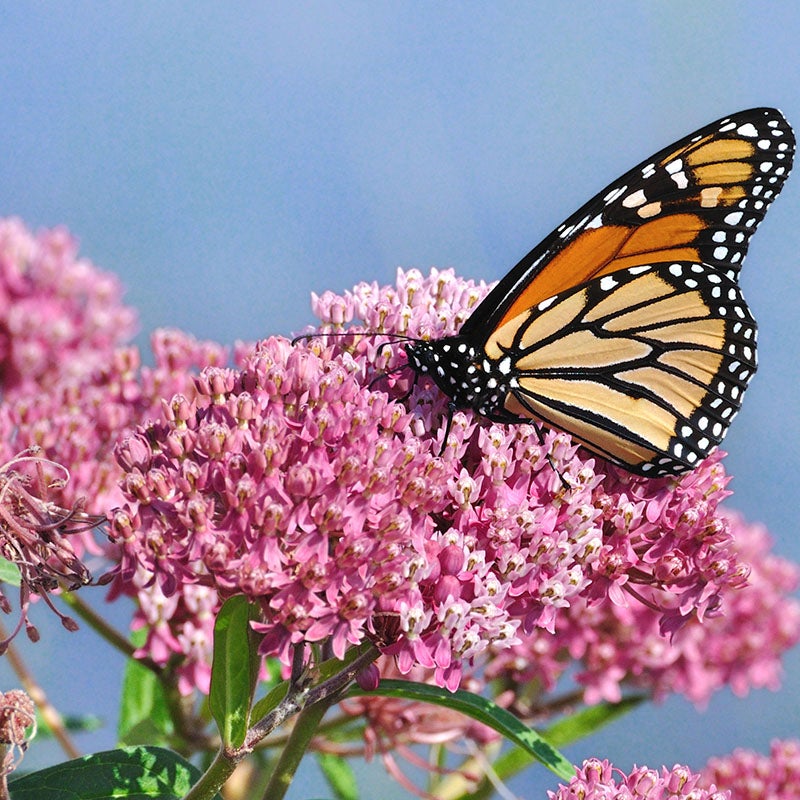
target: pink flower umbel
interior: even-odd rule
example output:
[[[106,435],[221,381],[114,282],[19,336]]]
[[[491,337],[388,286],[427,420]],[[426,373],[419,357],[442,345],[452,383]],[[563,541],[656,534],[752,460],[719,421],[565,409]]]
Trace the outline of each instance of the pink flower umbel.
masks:
[[[17,393],[0,407],[0,455],[7,460],[22,448],[37,447],[42,455],[64,466],[70,472],[70,482],[62,488],[62,503],[70,505],[80,497],[86,498],[86,511],[104,514],[124,500],[118,484],[124,473],[113,457],[115,443],[144,420],[159,414],[162,395],[178,391],[192,393],[194,372],[198,372],[198,364],[226,363],[228,353],[220,346],[198,341],[177,331],[159,330],[150,338],[156,362],[153,367],[141,366],[139,351],[133,347],[119,348],[109,354],[106,364],[80,376],[64,375],[45,391],[32,389],[30,393]],[[87,535],[75,536],[77,552],[105,553],[114,559],[114,553]]]
[[[275,337],[240,355],[240,369],[205,369],[193,389],[164,402],[160,419],[121,443],[117,451],[127,503],[114,514],[112,535],[123,551],[117,586],[157,587],[165,599],[193,584],[211,589],[222,599],[238,592],[262,604],[262,651],[289,664],[296,644],[325,642],[336,656],[368,637],[380,643],[404,674],[416,667],[432,669],[439,684],[457,688],[465,665],[488,653],[516,647],[530,634],[555,636],[573,607],[582,611],[606,603],[620,609],[645,608],[662,645],[692,619],[705,623],[746,580],[747,570],[733,545],[729,520],[718,511],[727,480],[716,455],[684,478],[644,479],[590,457],[564,434],[545,430],[542,441],[532,425],[501,426],[466,413],[455,413],[447,441],[441,442],[447,415],[446,398],[426,380],[409,388],[402,348],[351,327],[345,336],[318,336],[298,345]],[[487,289],[434,270],[428,279],[414,270],[399,274],[396,288],[363,284],[341,298],[329,293],[313,300],[326,332],[341,333],[345,324],[359,318],[368,331],[400,332],[409,336],[437,336],[454,331]]]
[[[612,766],[607,760],[591,759],[584,762],[568,785],[562,785],[556,792],[548,791],[549,800],[728,800],[733,796],[727,791],[717,790],[715,786],[705,784],[700,775],[694,773],[685,766],[676,765],[670,769],[662,766],[661,771],[645,767],[635,768],[628,774]]]
[[[0,462],[10,460],[19,452],[35,446],[43,457],[59,463],[70,473],[70,482],[62,487],[64,505],[70,505],[84,496],[87,510],[103,514],[120,499],[116,484],[120,476],[111,456],[113,441],[128,426],[139,422],[135,401],[142,394],[138,386],[138,352],[125,346],[137,328],[135,311],[122,303],[122,288],[116,276],[101,270],[77,254],[77,244],[63,227],[32,234],[18,219],[4,219],[0,223],[0,385],[4,399],[0,409]],[[89,536],[75,537],[84,546],[93,548]]]
[[[729,789],[731,800],[796,800],[800,795],[800,742],[794,740],[782,741],[776,740],[771,743],[769,755],[763,755],[749,750],[737,749],[731,755],[711,759],[703,773],[704,785],[716,784],[722,789]]]
[[[530,702],[532,687],[543,686],[552,689],[565,671],[572,668],[572,677],[584,690],[584,702],[619,701],[625,688],[645,689],[658,700],[677,692],[703,707],[715,691],[727,686],[741,696],[752,688],[779,688],[782,655],[800,640],[800,603],[791,596],[800,581],[798,567],[771,554],[769,537],[761,525],[747,525],[739,516],[719,512],[715,519],[730,540],[729,553],[740,565],[748,565],[745,581],[725,592],[721,613],[690,618],[668,638],[659,627],[664,609],[630,596],[624,603],[578,599],[556,619],[555,636],[539,629],[510,649],[497,650],[487,668],[487,676],[509,687],[505,702],[526,717],[537,710],[524,705],[522,698]],[[669,595],[662,595],[662,602],[669,603]]]
[[[37,388],[48,389],[65,376],[80,377],[105,364],[116,347],[128,341],[136,330],[135,312],[121,303],[122,290],[117,277],[100,270],[85,259],[78,259],[76,242],[64,228],[57,228],[32,235],[19,219],[0,219],[0,326],[0,359],[4,399],[25,393],[32,394]]]

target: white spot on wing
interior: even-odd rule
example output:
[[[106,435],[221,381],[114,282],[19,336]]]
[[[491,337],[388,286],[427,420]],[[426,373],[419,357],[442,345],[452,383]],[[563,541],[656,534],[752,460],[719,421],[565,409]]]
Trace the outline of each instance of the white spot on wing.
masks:
[[[599,214],[591,220],[586,224],[586,229],[595,229],[601,227],[603,223],[602,220],[602,214]]]
[[[684,172],[682,171],[671,175],[672,179],[681,191],[688,186],[688,180]]]
[[[603,198],[606,204],[610,204],[614,202],[627,191],[627,187],[628,186],[624,185],[612,191]]]
[[[738,127],[737,132],[742,136],[750,138],[754,138],[758,136],[758,131],[755,126],[751,123],[746,123]]]
[[[622,201],[622,205],[628,208],[634,208],[644,204],[648,200],[643,190],[640,189],[629,195]]]
[[[725,216],[723,221],[728,225],[734,226],[739,224],[741,220],[743,215],[741,211],[733,212]]]

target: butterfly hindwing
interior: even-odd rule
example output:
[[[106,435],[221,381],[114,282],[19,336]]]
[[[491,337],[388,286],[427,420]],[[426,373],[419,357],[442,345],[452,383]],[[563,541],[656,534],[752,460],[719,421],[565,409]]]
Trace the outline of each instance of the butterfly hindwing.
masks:
[[[500,328],[487,346],[497,357],[489,362],[499,365],[508,354],[513,354],[505,380],[504,410],[520,419],[542,420],[573,435],[591,449],[637,473],[649,475],[674,474],[692,469],[718,445],[740,406],[744,390],[756,369],[756,325],[734,280],[707,265],[693,262],[665,262],[618,271],[557,295]]]

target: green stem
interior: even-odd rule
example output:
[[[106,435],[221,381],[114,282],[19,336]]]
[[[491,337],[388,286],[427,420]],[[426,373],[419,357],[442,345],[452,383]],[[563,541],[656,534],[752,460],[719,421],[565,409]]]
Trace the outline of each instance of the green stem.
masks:
[[[214,760],[198,781],[185,796],[183,800],[213,800],[220,788],[234,772],[239,759],[231,756],[223,747],[218,752]]]
[[[287,743],[280,756],[263,794],[264,800],[282,800],[292,781],[298,767],[313,737],[317,733],[321,720],[327,711],[337,700],[339,696],[333,695],[304,708],[298,715]]]
[[[306,707],[324,701],[330,697],[339,698],[359,672],[379,657],[380,652],[376,646],[370,644],[365,648],[361,645],[362,652],[341,671],[322,683],[312,688],[306,689],[298,687],[293,691],[274,709],[251,727],[244,746],[251,749],[259,742],[288,719],[301,711]]]
[[[183,800],[210,800],[232,774],[237,764],[247,756],[269,734],[293,716],[297,718],[263,796],[267,800],[281,800],[284,796],[310,741],[318,730],[320,721],[331,706],[337,702],[359,671],[376,659],[381,654],[374,645],[360,647],[361,652],[340,672],[313,688],[296,687],[269,713],[250,728],[243,746],[237,749],[220,749],[211,765]]]

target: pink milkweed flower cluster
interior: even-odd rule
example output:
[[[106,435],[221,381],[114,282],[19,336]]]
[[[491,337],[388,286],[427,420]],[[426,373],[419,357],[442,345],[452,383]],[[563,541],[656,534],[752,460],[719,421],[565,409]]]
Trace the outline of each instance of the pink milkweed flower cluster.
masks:
[[[494,701],[530,722],[542,721],[562,706],[574,706],[574,685],[582,689],[585,704],[619,701],[627,690],[645,691],[657,701],[678,692],[698,705],[705,705],[712,693],[727,685],[739,695],[758,687],[777,689],[781,680],[781,656],[800,639],[800,604],[790,595],[798,586],[798,567],[770,553],[770,538],[762,526],[746,524],[739,515],[723,513],[729,524],[734,547],[740,559],[751,567],[747,585],[725,594],[724,612],[702,620],[692,618],[674,635],[666,638],[659,628],[660,610],[631,596],[625,604],[576,598],[556,618],[554,634],[540,628],[520,636],[519,644],[491,648],[484,662],[462,678],[462,688],[492,686]],[[466,718],[449,715],[420,714],[413,725],[406,722],[415,712],[414,705],[393,698],[357,697],[340,704],[346,714],[366,720],[365,740],[368,754],[379,752],[390,774],[400,775],[396,755],[416,763],[409,744],[432,741],[457,744],[466,738],[479,741],[494,737],[493,731],[483,730]],[[390,664],[381,663],[383,677],[396,677]],[[427,680],[423,670],[411,672],[414,680]]]
[[[776,740],[771,743],[769,755],[764,755],[744,749],[737,749],[731,755],[710,759],[702,774],[705,785],[715,784],[730,791],[730,800],[796,800],[800,795],[800,743],[796,740]]]
[[[228,358],[226,348],[207,342],[200,342],[178,331],[160,329],[150,337],[155,363],[152,367],[142,365],[139,350],[133,346],[118,347],[107,353],[104,363],[79,376],[67,372],[53,381],[46,391],[35,391],[16,395],[0,406],[0,450],[7,458],[18,450],[33,446],[40,448],[43,454],[70,469],[71,482],[65,489],[70,500],[80,495],[87,497],[89,510],[102,514],[122,502],[123,497],[118,484],[124,474],[112,455],[120,437],[131,434],[140,423],[159,414],[162,397],[180,391],[191,393],[193,386],[192,371],[197,372],[201,366],[226,363]]]
[[[0,389],[4,398],[0,410],[0,456],[6,461],[30,447],[39,447],[43,457],[59,462],[70,473],[70,482],[62,488],[69,503],[83,494],[89,510],[103,513],[123,500],[117,485],[122,474],[111,452],[118,438],[159,411],[162,396],[192,389],[191,373],[202,367],[227,363],[228,354],[223,346],[196,340],[180,331],[158,330],[150,337],[156,366],[143,368],[138,350],[129,344],[138,324],[134,310],[122,303],[122,287],[116,276],[77,256],[77,243],[63,227],[32,234],[19,219],[0,219],[0,364]]]
[[[465,666],[491,653],[518,647],[535,631],[558,636],[559,622],[572,609],[608,603],[620,609],[644,606],[663,634],[675,634],[692,619],[704,623],[718,614],[727,597],[747,583],[748,567],[734,548],[730,520],[717,509],[728,484],[717,455],[683,478],[644,479],[588,456],[563,433],[547,431],[541,440],[533,425],[498,426],[467,413],[456,413],[448,439],[442,442],[447,398],[423,380],[408,393],[402,349],[381,337],[359,335],[360,329],[419,337],[452,334],[487,290],[435,269],[427,278],[413,270],[399,273],[396,287],[359,284],[351,294],[314,296],[313,305],[322,322],[319,336],[296,344],[274,337],[239,355],[239,368],[203,370],[190,394],[180,393],[164,401],[160,418],[121,443],[117,451],[126,503],[113,515],[112,536],[123,552],[117,584],[137,587],[141,596],[157,586],[159,614],[191,585],[203,586],[221,599],[240,592],[263,605],[262,652],[290,663],[292,648],[305,642],[327,642],[336,656],[368,636],[381,643],[404,674],[417,667],[431,670],[437,683],[456,689]],[[168,652],[169,616],[164,616],[159,647]],[[609,696],[610,689],[598,686],[595,697]]]
[[[750,688],[778,689],[782,672],[780,656],[800,640],[800,604],[791,595],[800,584],[798,567],[770,553],[771,539],[762,525],[748,525],[739,515],[718,511],[719,522],[724,522],[731,539],[731,548],[740,563],[748,565],[747,583],[724,594],[723,613],[688,620],[673,636],[665,637],[658,624],[661,610],[632,598],[627,603],[578,599],[557,618],[554,637],[538,629],[512,647],[494,652],[485,677],[500,680],[509,687],[505,703],[526,716],[537,711],[520,705],[522,697],[530,698],[532,685],[552,690],[566,670],[572,669],[572,679],[584,688],[584,702],[620,701],[625,687],[647,690],[658,701],[673,693],[680,693],[699,706],[705,706],[713,692],[728,685],[738,695],[745,695]]]
[[[72,588],[90,582],[86,566],[78,560],[88,554],[116,559],[116,548],[92,535],[89,524],[77,525],[80,515],[95,524],[124,499],[118,485],[123,473],[112,454],[117,440],[160,409],[161,397],[192,389],[192,371],[229,360],[225,347],[197,341],[178,331],[156,331],[151,340],[156,365],[143,368],[138,350],[128,344],[137,324],[134,311],[122,303],[122,288],[117,278],[78,256],[76,243],[64,229],[46,230],[34,235],[17,219],[0,220],[0,392],[0,463],[5,463],[0,513],[6,514],[4,556],[22,567],[22,619],[33,637],[37,634],[27,618],[28,596],[49,593],[56,580]],[[60,536],[52,520],[63,518],[70,535]],[[20,509],[27,509],[27,518],[20,519]],[[4,598],[2,610],[11,611]],[[64,624],[75,625],[67,616]]]
[[[88,261],[77,257],[77,243],[64,228],[46,230],[34,236],[18,218],[0,219],[0,364],[2,368],[2,389],[4,399],[24,393],[31,395],[38,389],[49,389],[65,376],[80,377],[105,364],[109,354],[133,335],[137,324],[134,311],[121,303],[122,289],[116,276],[100,270]]]
[[[135,311],[122,303],[122,288],[117,278],[77,256],[77,243],[63,227],[32,234],[19,219],[0,219],[0,390],[4,399],[0,409],[0,461],[9,461],[18,453],[35,446],[44,458],[60,463],[71,478],[62,488],[62,505],[70,505],[85,496],[87,510],[105,514],[109,494],[119,500],[116,484],[120,476],[110,456],[113,442],[126,426],[141,420],[122,408],[132,402],[125,395],[133,390],[138,355],[126,346],[137,326]],[[78,540],[88,545],[88,536]]]
[[[584,762],[567,786],[561,785],[557,791],[548,791],[549,800],[731,800],[732,796],[728,791],[718,789],[712,784],[706,784],[701,775],[694,773],[685,766],[677,765],[669,769],[663,766],[660,771],[645,767],[635,768],[627,774],[612,766],[607,760],[589,759]]]
[[[119,438],[132,434],[138,424],[159,414],[162,396],[181,391],[191,395],[194,386],[192,375],[203,365],[227,363],[226,349],[173,330],[158,330],[150,337],[155,363],[152,367],[142,366],[137,348],[119,347],[108,355],[107,363],[83,375],[65,374],[46,391],[18,395],[0,406],[0,452],[10,459],[13,448],[34,448],[69,471],[70,480],[61,484],[55,499],[62,508],[81,503],[83,510],[104,516],[109,509],[125,501],[119,485],[124,473],[112,454]],[[194,685],[207,688],[210,668],[213,622],[219,603],[213,590],[189,583],[168,600],[154,591],[140,593],[132,628],[149,625],[151,657],[162,664],[177,652],[187,660],[180,674],[181,688],[188,693]],[[88,532],[70,534],[69,542],[76,556],[87,554],[117,562],[120,550],[115,543],[97,539]],[[135,594],[135,587],[115,585],[108,599],[114,600],[120,593]]]

